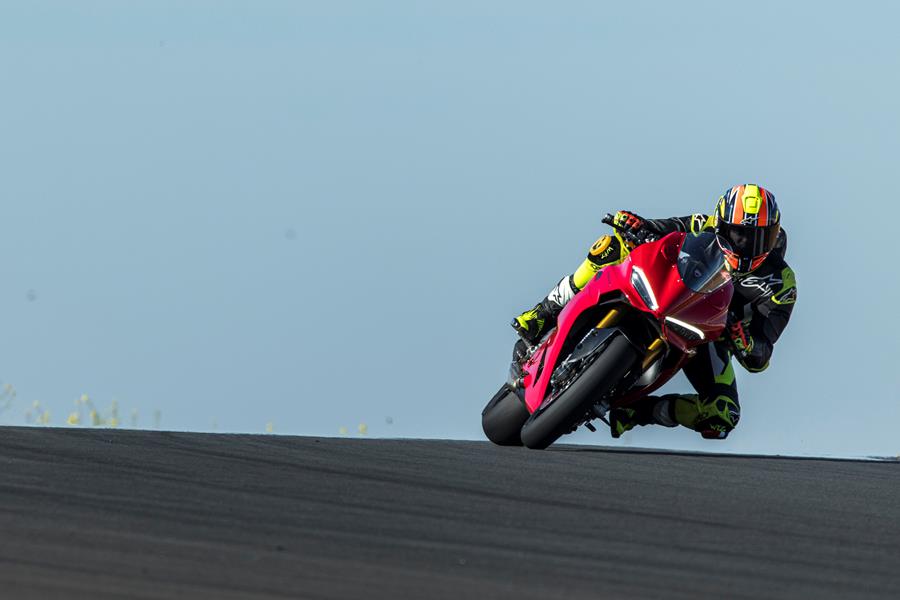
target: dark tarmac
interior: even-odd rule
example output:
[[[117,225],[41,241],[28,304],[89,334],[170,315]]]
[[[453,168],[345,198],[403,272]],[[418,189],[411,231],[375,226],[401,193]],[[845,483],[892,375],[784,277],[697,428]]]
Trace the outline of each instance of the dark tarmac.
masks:
[[[569,446],[542,452],[499,448],[480,442],[370,440],[65,429],[0,428],[0,598],[179,598],[450,599],[707,598],[900,598],[900,463],[891,463],[637,452]]]

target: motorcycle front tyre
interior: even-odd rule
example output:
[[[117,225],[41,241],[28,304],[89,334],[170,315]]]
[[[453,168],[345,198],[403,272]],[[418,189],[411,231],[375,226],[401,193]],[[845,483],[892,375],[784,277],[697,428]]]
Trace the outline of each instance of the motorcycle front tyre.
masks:
[[[576,422],[584,416],[590,405],[611,390],[635,363],[638,357],[638,352],[622,334],[617,334],[602,352],[561,395],[546,408],[531,415],[522,427],[520,434],[522,444],[531,449],[545,449],[569,431]]]

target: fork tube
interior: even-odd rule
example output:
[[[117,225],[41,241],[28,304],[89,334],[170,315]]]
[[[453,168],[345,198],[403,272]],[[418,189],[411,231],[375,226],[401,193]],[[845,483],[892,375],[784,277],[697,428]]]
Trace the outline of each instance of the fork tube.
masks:
[[[662,351],[664,346],[664,341],[660,338],[658,338],[652,342],[647,351],[647,354],[642,364],[642,370],[646,370],[657,358]]]
[[[621,318],[621,314],[619,310],[613,307],[607,314],[598,324],[596,327],[597,329],[601,329],[610,327],[616,324]]]

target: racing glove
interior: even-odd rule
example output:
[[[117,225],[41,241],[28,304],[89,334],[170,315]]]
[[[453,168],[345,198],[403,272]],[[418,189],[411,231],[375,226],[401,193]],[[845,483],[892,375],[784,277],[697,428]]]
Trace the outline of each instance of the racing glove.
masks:
[[[636,233],[642,229],[647,225],[647,221],[638,215],[629,211],[618,211],[614,217],[613,222],[615,226]]]
[[[613,224],[617,227],[625,229],[626,233],[632,234],[635,238],[640,239],[640,233],[651,234],[658,237],[675,230],[666,226],[665,220],[661,220],[645,219],[636,214],[629,211],[620,211],[613,217]]]
[[[743,358],[750,354],[753,350],[755,344],[753,339],[744,326],[741,320],[735,319],[730,319],[727,334],[731,344],[736,354]]]

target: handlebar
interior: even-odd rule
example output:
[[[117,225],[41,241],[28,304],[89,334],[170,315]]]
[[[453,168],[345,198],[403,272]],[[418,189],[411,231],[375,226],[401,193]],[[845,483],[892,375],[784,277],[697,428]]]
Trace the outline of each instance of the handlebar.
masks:
[[[602,220],[603,223],[608,225],[620,233],[623,239],[628,242],[638,245],[658,240],[660,237],[644,228],[636,231],[616,225],[612,214],[607,214]]]

